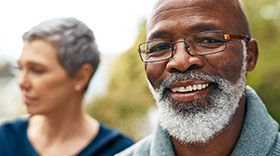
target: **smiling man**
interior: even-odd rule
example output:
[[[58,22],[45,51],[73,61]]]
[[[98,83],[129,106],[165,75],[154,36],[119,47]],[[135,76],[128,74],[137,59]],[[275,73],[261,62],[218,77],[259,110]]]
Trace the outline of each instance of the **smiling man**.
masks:
[[[144,139],[119,155],[167,156],[218,155],[246,155],[246,156],[280,155],[280,136],[278,130],[279,126],[269,115],[263,103],[254,90],[245,84],[247,72],[254,70],[258,56],[258,49],[256,40],[250,38],[248,21],[241,2],[236,0],[158,0],[153,10],[152,15],[147,24],[147,42],[141,43],[138,50],[142,60],[145,64],[145,70],[150,87],[159,109],[159,124],[154,134]]]

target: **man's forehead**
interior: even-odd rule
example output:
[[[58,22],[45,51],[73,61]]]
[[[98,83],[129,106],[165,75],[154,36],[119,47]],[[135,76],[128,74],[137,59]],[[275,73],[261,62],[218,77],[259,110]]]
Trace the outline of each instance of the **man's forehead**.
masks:
[[[239,0],[157,0],[157,1],[153,9],[156,12],[158,12],[170,9],[176,9],[188,7],[193,7],[191,6],[198,7],[206,8],[229,7],[237,7],[235,6],[239,5]]]
[[[149,32],[151,28],[151,27],[155,26],[156,23],[167,18],[175,18],[179,16],[188,16],[192,14],[196,14],[196,17],[205,15],[217,17],[218,19],[229,20],[229,19],[232,21],[227,21],[227,23],[233,22],[238,23],[243,23],[242,25],[246,24],[246,19],[243,13],[242,5],[240,1],[238,0],[184,0],[158,0],[155,5],[153,9],[153,13],[147,23],[147,31]],[[242,18],[243,22],[239,22]],[[238,18],[243,17],[240,19]],[[246,32],[246,29],[245,31],[242,32]]]

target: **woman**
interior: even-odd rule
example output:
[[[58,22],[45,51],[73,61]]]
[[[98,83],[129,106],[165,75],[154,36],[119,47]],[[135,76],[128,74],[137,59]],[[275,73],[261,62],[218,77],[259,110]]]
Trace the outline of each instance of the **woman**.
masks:
[[[20,120],[0,126],[0,155],[11,156],[9,155],[31,156],[35,155],[50,156],[68,156],[77,155],[81,156],[98,155],[110,156],[126,148],[132,144],[132,140],[122,135],[117,131],[103,125],[85,113],[82,109],[82,100],[91,78],[94,74],[99,64],[99,54],[92,31],[88,27],[78,20],[71,18],[62,18],[44,22],[36,26],[23,35],[24,45],[21,56],[18,61],[20,72],[18,76],[18,84],[23,94],[28,113],[32,115],[26,120]]]

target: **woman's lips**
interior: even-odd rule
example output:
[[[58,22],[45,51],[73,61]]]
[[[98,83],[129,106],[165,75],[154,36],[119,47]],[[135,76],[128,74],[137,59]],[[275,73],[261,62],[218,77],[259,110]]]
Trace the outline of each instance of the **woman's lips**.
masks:
[[[28,104],[32,103],[38,99],[36,97],[28,96],[24,95],[24,103]]]
[[[182,102],[191,102],[195,100],[200,99],[205,96],[208,95],[212,87],[213,82],[200,80],[187,80],[189,81],[184,81],[176,82],[167,87],[168,89],[168,93],[172,99]]]

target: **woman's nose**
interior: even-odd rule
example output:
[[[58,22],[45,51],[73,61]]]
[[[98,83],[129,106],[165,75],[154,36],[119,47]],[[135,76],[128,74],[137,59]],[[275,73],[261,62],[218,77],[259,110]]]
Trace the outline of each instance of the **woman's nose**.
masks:
[[[21,90],[29,90],[31,85],[30,84],[28,80],[28,75],[26,71],[20,71],[18,74],[17,79],[17,83],[19,86]]]

